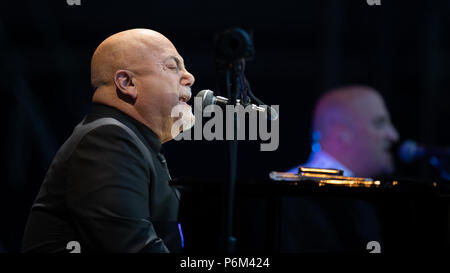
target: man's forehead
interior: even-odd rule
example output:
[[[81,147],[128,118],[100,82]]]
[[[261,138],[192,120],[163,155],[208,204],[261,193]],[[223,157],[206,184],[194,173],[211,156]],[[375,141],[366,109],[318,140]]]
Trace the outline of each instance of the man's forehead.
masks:
[[[372,120],[372,119],[376,119],[382,117],[389,117],[389,113],[386,107],[383,99],[380,95],[376,93],[372,93],[362,97],[354,101],[354,106],[358,114]]]
[[[183,59],[172,44],[150,44],[146,49],[147,52],[152,56],[156,58],[160,61],[166,61],[172,59],[179,61],[182,63],[184,63]]]

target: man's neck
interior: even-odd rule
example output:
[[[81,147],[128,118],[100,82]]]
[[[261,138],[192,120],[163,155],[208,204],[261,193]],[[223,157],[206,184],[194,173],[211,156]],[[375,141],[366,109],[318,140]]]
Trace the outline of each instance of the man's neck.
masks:
[[[161,142],[162,143],[168,141],[167,137],[162,133],[164,128],[161,128],[161,126],[157,126],[158,120],[151,122],[146,121],[133,105],[123,101],[114,96],[111,95],[111,90],[106,90],[102,88],[98,88],[95,92],[92,98],[92,103],[98,103],[106,105],[117,109],[144,125],[157,135]]]

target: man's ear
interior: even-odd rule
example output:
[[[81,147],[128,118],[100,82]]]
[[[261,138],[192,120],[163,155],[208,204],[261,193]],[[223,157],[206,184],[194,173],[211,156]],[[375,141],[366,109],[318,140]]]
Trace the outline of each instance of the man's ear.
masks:
[[[132,100],[136,100],[137,96],[137,88],[135,84],[134,74],[131,72],[127,70],[117,70],[114,75],[114,80],[117,90],[117,91],[120,95]]]

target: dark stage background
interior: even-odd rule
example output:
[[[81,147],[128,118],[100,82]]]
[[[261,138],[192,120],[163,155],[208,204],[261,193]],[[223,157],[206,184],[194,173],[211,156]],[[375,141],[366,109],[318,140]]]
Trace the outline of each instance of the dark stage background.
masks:
[[[97,45],[109,35],[127,29],[139,27],[157,30],[169,38],[184,58],[187,68],[196,78],[192,93],[205,89],[214,89],[216,85],[214,63],[213,35],[218,31],[233,27],[242,27],[253,32],[257,58],[247,64],[246,74],[255,95],[268,104],[280,105],[280,147],[274,152],[260,152],[258,141],[239,141],[238,180],[265,180],[271,170],[285,170],[306,160],[310,150],[310,127],[311,111],[318,96],[330,88],[345,84],[360,83],[376,87],[384,96],[402,140],[409,138],[429,145],[444,146],[449,144],[450,96],[449,1],[381,1],[381,6],[369,6],[365,0],[339,1],[216,1],[103,1],[81,0],[81,6],[69,6],[65,0],[49,1],[6,1],[2,2],[0,10],[0,51],[1,113],[5,124],[2,135],[2,165],[0,191],[0,239],[2,251],[19,251],[24,227],[29,209],[55,153],[89,109],[92,92],[90,85],[90,58]],[[169,166],[174,177],[220,180],[224,178],[226,169],[225,143],[217,141],[172,141],[165,145]],[[429,180],[439,178],[438,173],[423,160],[408,165],[398,162],[397,176]]]

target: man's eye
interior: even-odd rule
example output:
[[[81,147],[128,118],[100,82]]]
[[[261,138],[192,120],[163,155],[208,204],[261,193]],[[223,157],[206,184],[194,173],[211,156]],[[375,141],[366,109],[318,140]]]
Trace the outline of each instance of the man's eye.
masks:
[[[386,119],[379,119],[375,121],[374,124],[376,128],[380,129],[384,127],[388,122]]]
[[[174,70],[178,71],[179,70],[178,66],[174,65],[168,65],[167,67],[172,70]]]

